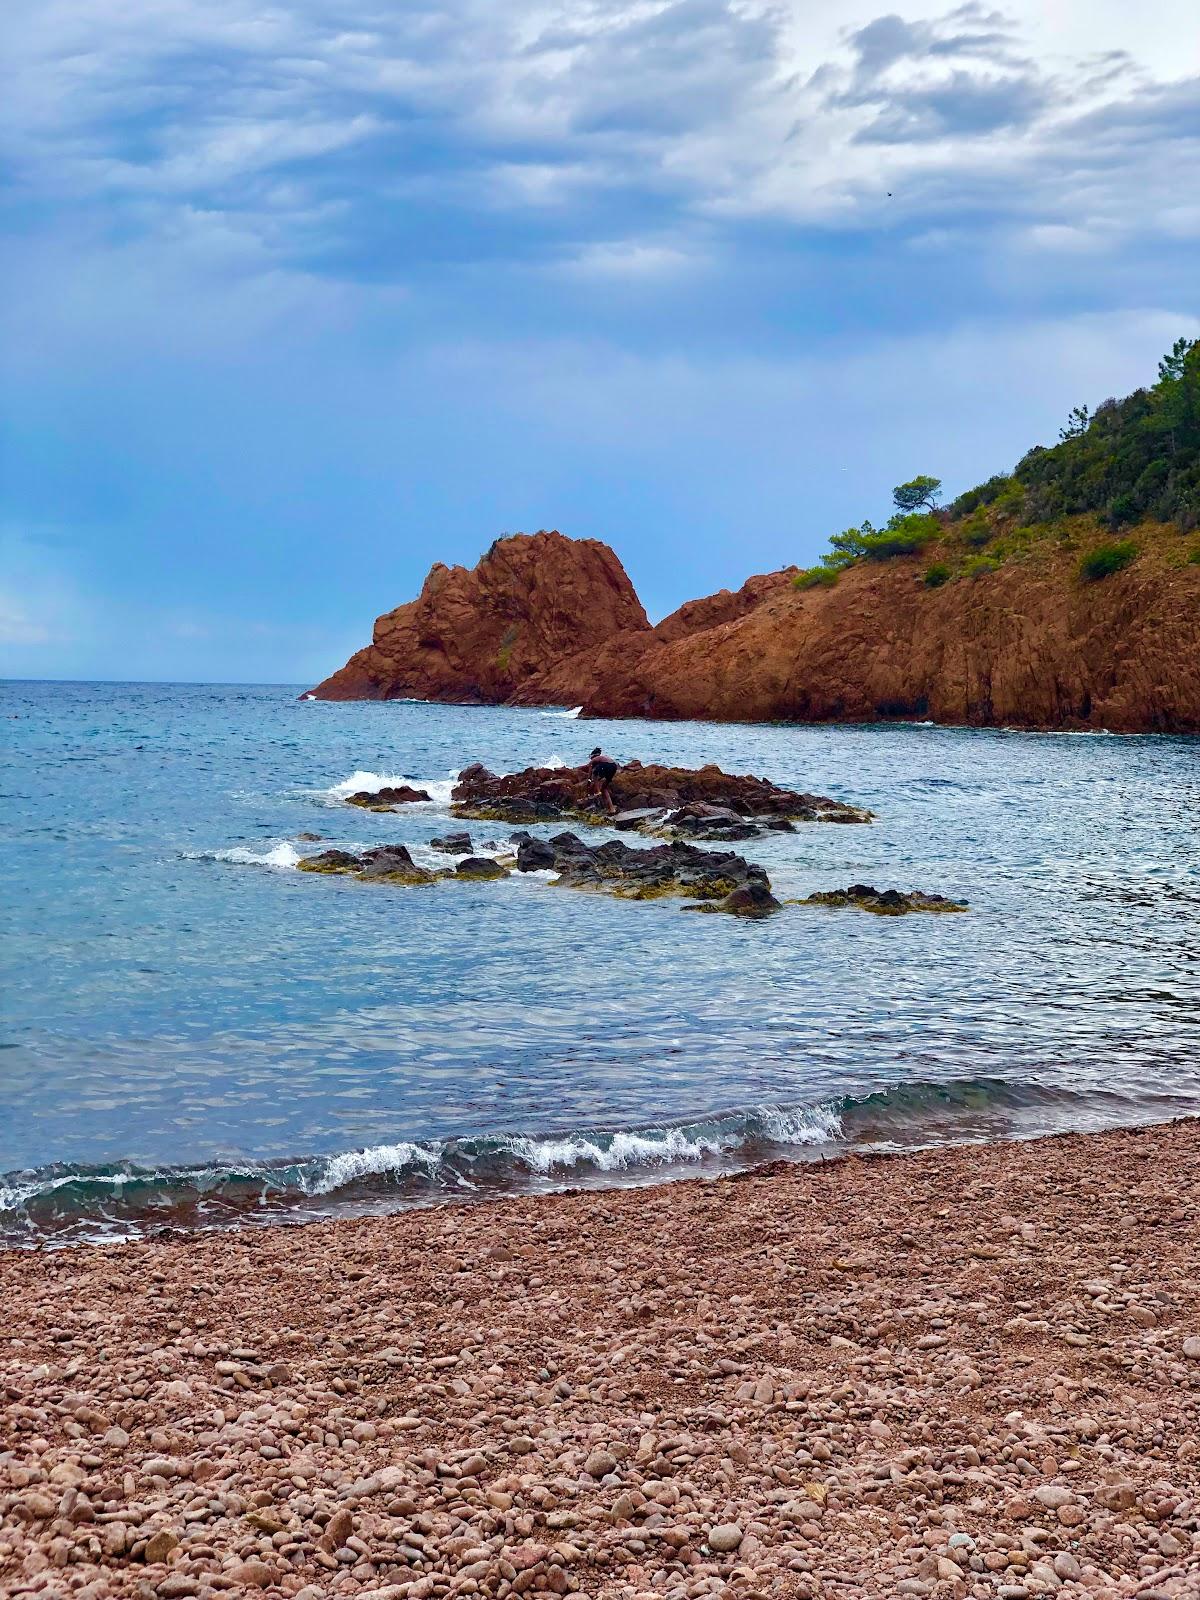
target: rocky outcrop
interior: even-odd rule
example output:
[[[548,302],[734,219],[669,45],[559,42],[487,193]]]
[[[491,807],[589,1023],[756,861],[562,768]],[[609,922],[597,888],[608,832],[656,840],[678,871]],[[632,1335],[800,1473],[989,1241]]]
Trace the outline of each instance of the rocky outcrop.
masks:
[[[881,891],[870,885],[854,884],[843,890],[814,893],[798,903],[839,909],[848,908],[885,916],[903,915],[915,912],[944,913],[964,912],[969,908],[965,902],[955,902],[939,895],[915,891],[905,892],[892,889]]]
[[[516,855],[501,859],[469,855],[453,866],[432,871],[417,865],[406,847],[395,843],[356,853],[333,848],[299,861],[299,871],[411,886],[433,884],[442,880],[489,881],[508,877],[511,865],[523,872],[553,870],[556,885],[607,893],[623,899],[646,900],[673,896],[711,904],[711,908],[741,916],[762,917],[780,909],[764,869],[732,852],[709,851],[679,841],[638,850],[617,839],[591,847],[569,832],[545,841],[520,832],[510,839]]]
[[[871,813],[827,797],[793,791],[754,776],[726,774],[715,764],[694,770],[631,762],[622,766],[611,786],[619,814],[610,820],[588,793],[587,768],[532,768],[499,777],[477,763],[463,770],[452,793],[452,811],[457,817],[522,824],[565,819],[610,823],[619,829],[648,832],[664,829],[693,836],[748,838],[763,830],[752,823],[785,828],[790,820],[848,822],[869,822]]]
[[[781,908],[773,897],[765,869],[732,852],[707,851],[680,841],[639,850],[615,839],[590,847],[572,833],[563,833],[547,841],[519,832],[510,841],[516,846],[518,871],[555,870],[559,886],[605,892],[622,898],[639,900],[675,896],[714,904],[713,908],[740,915],[762,916]]]
[[[421,885],[434,883],[438,875],[417,865],[404,845],[388,845],[365,850],[361,855],[334,848],[303,859],[297,864],[300,871],[330,875],[351,875],[361,878],[410,885]]]
[[[512,697],[523,683],[572,653],[595,648],[618,633],[650,634],[648,619],[620,562],[609,548],[596,540],[571,540],[555,531],[497,539],[474,569],[435,563],[418,598],[378,618],[371,644],[311,692],[321,699],[417,699],[474,704],[501,702]]]
[[[377,812],[393,812],[399,805],[428,802],[432,799],[427,791],[416,789],[406,785],[394,786],[385,786],[375,791],[358,791],[346,797],[346,804]]]
[[[472,572],[435,566],[419,599],[378,619],[374,643],[313,692],[324,698],[420,698],[478,703],[579,704],[596,716],[761,721],[868,721],[914,719],[964,725],[1200,733],[1200,565],[1189,561],[1177,528],[1147,525],[1135,530],[1139,559],[1098,583],[1080,580],[1078,542],[1049,540],[932,588],[924,582],[929,555],[861,563],[842,574],[835,588],[795,589],[792,568],[750,579],[742,588],[686,604],[652,630],[616,557],[604,545],[546,534],[502,540]]]

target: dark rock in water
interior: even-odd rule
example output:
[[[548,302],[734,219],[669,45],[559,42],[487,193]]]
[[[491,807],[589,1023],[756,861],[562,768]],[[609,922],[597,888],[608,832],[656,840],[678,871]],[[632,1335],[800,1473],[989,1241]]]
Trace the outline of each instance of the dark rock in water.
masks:
[[[766,909],[762,894],[770,898],[770,884],[764,869],[731,852],[706,851],[680,841],[639,849],[614,839],[591,847],[574,835],[566,832],[554,838],[535,854],[539,862],[546,861],[546,851],[552,852],[554,869],[559,873],[558,884],[577,889],[598,890],[624,898],[645,899],[674,895],[719,903],[741,889],[753,890],[756,903]],[[523,852],[532,860],[531,846],[541,842],[530,840],[519,843],[518,863],[520,867]]]
[[[553,869],[557,860],[553,846],[546,841],[534,837],[526,833],[519,833],[511,836],[510,842],[517,847],[517,867],[519,871],[526,872]]]
[[[457,863],[456,872],[457,877],[484,880],[503,878],[509,876],[508,870],[494,859],[483,857],[471,856]]]
[[[360,855],[337,849],[332,849],[301,860],[297,865],[300,871],[329,874],[352,874],[361,878],[409,884],[427,884],[435,881],[435,875],[414,863],[407,849],[401,845],[389,845],[368,850]]]
[[[309,831],[302,831],[295,836],[299,842],[317,842],[321,840],[322,836],[317,833]]]
[[[533,768],[499,777],[478,764],[464,769],[452,794],[452,810],[456,816],[521,823],[570,818],[637,831],[722,837],[720,829],[732,830],[727,837],[753,837],[761,828],[742,833],[748,820],[780,827],[792,819],[813,821],[868,822],[872,813],[826,797],[787,790],[758,777],[726,774],[713,764],[696,770],[630,763],[621,767],[611,786],[619,815],[608,818],[590,794],[587,767],[568,769]]]
[[[414,862],[407,848],[402,845],[389,845],[371,849],[363,853],[359,859],[361,877],[371,879],[383,879],[410,884],[431,883],[435,880],[435,875]]]
[[[440,852],[459,855],[470,854],[473,849],[471,835],[466,831],[449,834],[430,840],[430,847]]]
[[[405,785],[399,786],[386,786],[376,791],[359,791],[347,797],[346,803],[365,809],[382,812],[394,810],[397,805],[424,802],[429,802],[432,798],[428,792]]]
[[[777,900],[766,883],[754,881],[736,889],[719,901],[687,906],[684,910],[715,913],[721,912],[745,918],[758,919],[771,915],[782,908],[781,902]]]
[[[903,892],[894,889],[881,891],[870,885],[854,884],[843,890],[831,891],[813,894],[799,903],[837,908],[854,908],[880,915],[901,915],[917,912],[945,913],[966,911],[968,907],[966,902],[955,902],[939,895],[928,895],[919,891]]]
[[[298,870],[317,873],[339,873],[358,872],[360,865],[359,857],[352,853],[337,849],[332,849],[304,858],[297,863]]]
[[[620,898],[645,899],[673,896],[710,903],[705,909],[722,910],[739,916],[760,917],[779,909],[765,870],[731,851],[706,850],[678,840],[638,849],[617,838],[590,846],[573,833],[563,832],[546,842],[523,832],[511,836],[519,871],[555,870],[559,886],[609,893]],[[357,854],[333,849],[299,862],[302,871],[351,874],[361,879],[408,884],[429,884],[441,879],[488,881],[510,876],[506,866],[491,857],[466,856],[452,872],[448,867],[433,873],[417,865],[404,845],[386,845]]]
[[[663,823],[670,813],[662,807],[646,807],[621,811],[607,819],[609,826],[618,831],[643,831],[651,826]]]
[[[700,802],[691,802],[668,814],[658,826],[648,825],[645,831],[660,832],[673,837],[697,838],[721,842],[735,842],[760,837],[770,832],[794,831],[794,824],[785,816],[773,814],[759,817],[743,816],[731,808]]]

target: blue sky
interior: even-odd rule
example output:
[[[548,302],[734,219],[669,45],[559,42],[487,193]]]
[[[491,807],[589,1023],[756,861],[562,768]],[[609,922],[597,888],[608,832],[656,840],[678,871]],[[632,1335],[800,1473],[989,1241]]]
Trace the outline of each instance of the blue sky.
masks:
[[[921,470],[961,489],[1053,437],[1071,405],[1134,388],[1179,333],[1200,333],[1200,29],[1175,0],[885,7],[725,0],[417,0],[389,6],[352,0],[9,0],[0,17],[0,156],[0,674],[314,682],[368,639],[375,614],[412,596],[433,559],[472,563],[498,533],[547,527],[610,541],[653,615],[758,571],[814,557],[830,531],[886,510],[890,485]]]

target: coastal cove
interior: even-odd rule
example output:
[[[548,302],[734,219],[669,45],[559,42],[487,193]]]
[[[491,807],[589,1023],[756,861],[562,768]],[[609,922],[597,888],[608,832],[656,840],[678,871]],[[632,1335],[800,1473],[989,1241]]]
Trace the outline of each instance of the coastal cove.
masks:
[[[1200,1035],[1194,934],[1200,907],[1200,763],[1190,738],[1036,734],[905,725],[810,727],[579,721],[568,710],[303,701],[296,688],[8,683],[2,690],[12,760],[4,791],[6,884],[22,937],[5,950],[4,1125],[0,1132],[0,1232],[10,1244],[386,1210],[442,1199],[718,1173],[769,1159],[1152,1122],[1200,1110]],[[790,904],[765,923],[683,915],[677,900],[629,903],[556,889],[545,874],[414,888],[322,878],[293,870],[306,852],[403,844],[424,867],[446,864],[430,842],[455,826],[448,797],[459,770],[479,760],[496,772],[577,764],[597,742],[621,758],[755,774],[874,812],[866,826],[810,823],[738,846],[786,901],[866,883],[967,901],[968,915],[890,919]],[[407,781],[433,798],[390,815],[345,805],[349,794]],[[499,855],[511,830],[471,822],[475,845]]]

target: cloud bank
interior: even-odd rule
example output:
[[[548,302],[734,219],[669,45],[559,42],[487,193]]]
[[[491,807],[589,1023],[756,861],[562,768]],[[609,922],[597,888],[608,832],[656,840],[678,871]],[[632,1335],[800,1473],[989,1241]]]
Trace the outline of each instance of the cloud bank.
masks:
[[[762,564],[805,558],[837,519],[873,510],[892,471],[935,470],[950,481],[1002,466],[1074,403],[1136,383],[1193,313],[1200,153],[1200,35],[1158,0],[1130,15],[1112,4],[912,6],[893,13],[857,0],[835,9],[740,0],[437,1],[387,8],[358,1],[13,0],[0,22],[8,82],[0,104],[5,518],[28,541],[55,527],[54,580],[146,625],[141,671],[244,661],[261,676],[263,627],[304,629],[304,651],[340,650],[348,605],[370,613],[403,596],[434,557],[477,553],[500,528],[547,522],[611,538],[663,610],[690,591],[738,579],[747,556],[733,508],[754,515]],[[11,670],[36,670],[43,623],[9,625]],[[327,567],[372,564],[371,598]],[[120,653],[93,638],[83,666],[106,670]],[[12,595],[6,616],[34,616]]]

